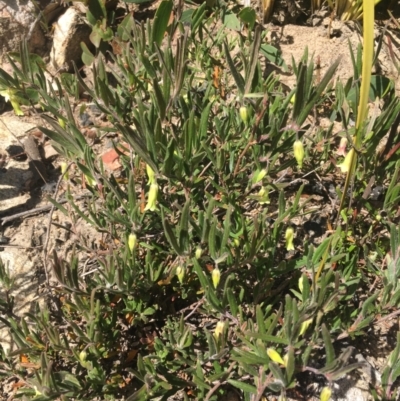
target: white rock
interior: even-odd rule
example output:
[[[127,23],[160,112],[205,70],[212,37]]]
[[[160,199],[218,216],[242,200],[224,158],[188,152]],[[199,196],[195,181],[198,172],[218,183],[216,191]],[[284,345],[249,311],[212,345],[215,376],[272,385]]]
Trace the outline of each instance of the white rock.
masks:
[[[90,43],[89,36],[91,32],[91,28],[86,22],[81,12],[75,7],[70,7],[54,24],[54,32],[53,45],[50,54],[50,61],[51,67],[55,70],[71,70],[73,67],[73,62],[78,63],[81,59],[82,52],[80,42]]]

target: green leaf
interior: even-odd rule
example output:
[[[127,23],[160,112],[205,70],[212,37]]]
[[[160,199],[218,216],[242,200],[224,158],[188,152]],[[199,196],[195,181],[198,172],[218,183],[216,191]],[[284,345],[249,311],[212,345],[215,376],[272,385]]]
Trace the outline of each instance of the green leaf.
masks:
[[[87,66],[90,66],[93,62],[95,57],[94,56],[88,48],[86,44],[83,42],[81,42],[82,55],[82,59],[83,63]]]
[[[122,21],[118,26],[117,31],[119,39],[123,41],[128,41],[130,38],[134,23],[133,12],[130,12]]]
[[[335,355],[333,345],[330,336],[330,334],[325,324],[322,324],[321,329],[325,347],[326,359],[326,365],[328,365],[333,362],[334,358],[335,360]]]
[[[189,243],[189,214],[190,212],[191,200],[189,196],[182,210],[182,213],[180,221],[179,230],[179,241],[180,249],[184,251],[188,249]]]
[[[238,31],[240,30],[240,22],[236,15],[233,13],[229,12],[225,14],[223,18],[223,23],[226,28]]]
[[[203,20],[206,15],[207,11],[207,6],[206,1],[203,1],[201,5],[195,9],[193,13],[192,12],[191,25],[191,34],[193,38],[197,32],[198,29],[201,25]]]
[[[287,345],[289,344],[289,340],[285,338],[282,338],[274,336],[267,334],[260,333],[256,332],[246,331],[245,333],[247,337],[249,337],[258,338],[263,340],[266,342],[272,342]]]
[[[231,72],[234,79],[238,88],[239,92],[243,95],[245,94],[245,87],[244,80],[242,76],[237,70],[233,61],[231,57],[229,48],[226,42],[224,42],[224,46],[226,59]]]
[[[267,44],[262,44],[260,47],[260,53],[265,57],[272,63],[283,68],[283,71],[287,73],[288,69],[287,65],[281,55],[281,52],[275,47],[271,45]]]
[[[229,238],[230,234],[231,222],[231,217],[233,210],[233,206],[229,205],[227,212],[225,216],[224,225],[224,229],[222,241],[220,247],[221,252],[224,252],[225,248],[227,245]]]
[[[287,354],[286,373],[288,383],[290,383],[292,381],[295,369],[295,365],[294,348],[293,346],[289,346],[289,349]]]
[[[328,84],[331,80],[340,62],[340,59],[337,59],[329,68],[326,72],[318,86],[316,87],[307,103],[303,109],[300,115],[297,119],[297,123],[300,127],[307,118],[311,110],[316,104],[320,98],[323,92],[326,88]]]
[[[188,10],[184,10],[181,15],[180,22],[183,24],[191,24],[192,22],[192,18],[195,11],[195,9],[186,9]]]
[[[87,4],[88,10],[86,14],[86,16],[90,24],[93,26],[99,21],[103,19],[103,18],[107,18],[107,12],[105,6],[105,1],[103,0],[88,0],[86,4]]]
[[[362,306],[362,314],[364,317],[368,316],[371,312],[373,313],[375,309],[373,304],[379,296],[380,295],[379,292],[376,292],[376,293],[367,298],[364,302]]]
[[[89,38],[93,45],[97,48],[99,47],[102,39],[102,28],[101,23],[100,21],[96,21],[98,22],[92,27],[92,31],[90,35],[89,34]],[[83,43],[82,41],[81,45],[81,47]]]
[[[167,28],[173,6],[173,1],[169,0],[163,0],[160,4],[156,12],[153,23],[152,36],[152,42],[160,46]]]
[[[236,298],[231,288],[227,288],[226,293],[230,309],[232,316],[236,317],[238,312],[238,306]]]
[[[256,13],[253,7],[245,7],[239,12],[238,16],[242,21],[244,23],[248,24],[250,29],[252,30],[256,21]]]
[[[208,240],[208,243],[210,255],[213,260],[217,259],[218,255],[216,247],[217,227],[217,222],[215,218],[211,223]]]
[[[143,138],[139,133],[134,131],[131,127],[117,123],[116,122],[116,127],[122,132],[125,138],[132,146],[137,153],[145,162],[147,164],[152,168],[155,173],[159,173],[157,166],[152,159],[147,148],[147,146]],[[135,120],[136,127],[141,125]]]
[[[286,386],[287,385],[287,381],[283,373],[278,364],[274,363],[275,362],[270,362],[269,365],[268,365],[271,371],[275,378],[276,379],[284,385]]]
[[[370,84],[368,98],[370,102],[374,102],[377,97],[380,99],[384,97],[388,92],[392,86],[392,81],[388,78],[383,76],[373,75],[371,78],[371,82]],[[357,104],[358,95],[359,91],[359,83],[357,86],[352,88],[349,92],[346,98],[349,102],[355,105]]]
[[[246,94],[250,92],[252,88],[253,79],[258,63],[258,58],[259,50],[261,42],[261,30],[260,26],[257,26],[254,33],[254,36],[250,52],[250,57],[246,73],[245,81],[246,80],[244,92]]]
[[[168,241],[174,250],[178,255],[182,255],[182,249],[179,245],[176,238],[175,234],[172,229],[169,223],[165,217],[164,209],[162,206],[161,209],[162,222],[164,229],[164,233]]]
[[[245,392],[245,393],[256,394],[257,394],[257,389],[256,387],[251,385],[237,380],[229,379],[228,382],[229,383],[233,386]]]

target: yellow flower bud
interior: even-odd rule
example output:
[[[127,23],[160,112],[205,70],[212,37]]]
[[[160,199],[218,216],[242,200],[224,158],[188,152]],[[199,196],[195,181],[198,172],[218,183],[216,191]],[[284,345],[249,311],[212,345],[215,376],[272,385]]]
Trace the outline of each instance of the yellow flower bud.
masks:
[[[87,358],[87,352],[85,351],[81,351],[79,354],[79,359],[81,363],[85,362]]]
[[[195,257],[196,259],[200,259],[201,256],[203,251],[201,250],[203,249],[199,246],[198,246],[195,251]]]
[[[67,171],[67,163],[63,162],[60,164],[61,170],[62,175],[63,173],[63,178],[64,180],[68,180],[69,179],[69,175]]]
[[[185,274],[185,270],[183,266],[179,265],[176,270],[176,274],[180,283],[181,283],[182,285],[183,281]]]
[[[97,183],[95,179],[93,177],[86,175],[85,176],[86,181],[90,186],[95,187]]]
[[[247,107],[243,106],[241,108],[240,106],[239,113],[241,118],[244,123],[246,124],[248,120],[248,112]]]
[[[353,147],[345,157],[344,161],[340,164],[338,166],[341,170],[342,173],[346,173],[350,170],[351,166],[351,161],[353,157],[354,150]]]
[[[217,267],[213,269],[212,274],[212,281],[215,289],[218,285],[220,281],[220,275],[221,277],[220,271],[218,267]]]
[[[302,168],[304,157],[305,155],[303,143],[299,140],[296,140],[294,143],[293,147],[294,155],[300,169]]]
[[[157,210],[156,203],[157,203],[158,191],[159,188],[157,183],[152,183],[150,186],[150,188],[148,196],[148,201],[144,211],[151,210],[149,211],[153,211]]]
[[[304,334],[312,322],[314,320],[311,318],[303,322],[300,329],[300,333],[298,334],[302,335]]]
[[[155,183],[155,173],[152,169],[147,163],[146,166],[146,170],[149,180],[148,182],[150,185]]]
[[[294,231],[292,227],[288,227],[286,230],[285,235],[286,247],[287,251],[294,250],[295,250],[293,242],[294,236]]]
[[[135,248],[136,250],[137,242],[137,238],[136,234],[130,234],[128,238],[128,244],[129,250],[132,252]]]
[[[303,276],[301,276],[298,282],[298,286],[301,294],[302,292],[303,294]]]
[[[61,128],[65,129],[66,126],[65,121],[63,118],[58,118],[58,122]]]
[[[277,351],[271,348],[268,348],[267,350],[267,354],[272,361],[280,364],[285,365],[284,361],[280,355]]]
[[[320,395],[320,401],[329,401],[331,397],[332,393],[332,390],[328,387],[324,387],[321,392]]]
[[[216,326],[214,333],[214,337],[218,340],[218,339],[223,333],[225,325],[224,322],[220,321],[219,321]]]
[[[286,353],[283,358],[283,362],[284,362],[283,364],[286,368],[287,366],[289,357],[289,353]]]

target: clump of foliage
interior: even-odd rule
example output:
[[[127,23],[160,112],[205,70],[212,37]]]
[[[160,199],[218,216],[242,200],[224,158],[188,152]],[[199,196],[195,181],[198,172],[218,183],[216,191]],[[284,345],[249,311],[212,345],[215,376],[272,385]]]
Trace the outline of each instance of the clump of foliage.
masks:
[[[17,349],[7,356],[3,351],[1,375],[23,378],[18,394],[37,400],[66,399],[163,399],[177,395],[183,399],[214,400],[233,390],[244,400],[260,400],[271,394],[294,396],[298,382],[306,372],[326,379],[323,397],[329,397],[330,383],[363,364],[350,362],[351,348],[336,347],[343,338],[362,337],[378,318],[396,309],[400,298],[399,241],[397,206],[400,191],[398,154],[389,145],[400,140],[394,125],[400,109],[391,81],[373,78],[369,96],[380,101],[381,111],[355,130],[351,121],[357,121],[362,64],[360,48],[354,59],[354,77],[344,84],[331,80],[339,62],[334,63],[318,82],[313,77],[314,65],[306,50],[300,63],[292,62],[297,81],[294,89],[285,93],[276,75],[264,75],[265,59],[282,64],[275,49],[263,44],[265,33],[258,27],[239,34],[231,34],[223,23],[227,10],[218,8],[211,14],[205,3],[171,19],[172,0],[162,1],[153,22],[137,23],[130,14],[118,26],[119,53],[95,58],[92,65],[94,80],[90,85],[77,72],[56,78],[53,87],[47,83],[41,64],[22,46],[20,64],[11,59],[15,68],[14,77],[0,69],[0,87],[32,104],[40,104],[44,123],[42,129],[62,155],[77,167],[69,176],[66,192],[71,208],[53,203],[74,222],[82,219],[104,235],[91,261],[91,274],[82,274],[86,243],[78,244],[70,261],[53,254],[53,281],[47,289],[55,301],[19,319],[13,314],[11,298],[1,303],[2,321],[9,326]],[[106,134],[117,138],[122,170],[117,173],[107,172],[95,150],[82,133],[73,112],[72,101],[83,112],[87,106],[79,87],[107,117],[108,128],[98,127],[99,138]],[[301,178],[317,173],[321,177],[337,174],[343,182],[323,201],[334,204],[325,224],[334,229],[318,243],[304,233],[304,222],[322,206],[314,202]],[[339,138],[333,138],[333,122],[342,123],[342,135],[359,158],[350,174],[352,203],[342,202],[344,178],[332,162]],[[382,377],[382,384],[373,389],[381,399],[395,399],[394,382],[400,374],[398,341]],[[388,186],[377,213],[374,201],[366,196],[372,178]],[[84,211],[74,198],[73,192],[85,188],[91,193]],[[9,294],[12,281],[1,266],[0,277]],[[378,143],[389,133],[391,143],[376,153]],[[327,129],[317,125],[321,113],[331,121]],[[29,369],[17,363],[22,355],[32,363]]]

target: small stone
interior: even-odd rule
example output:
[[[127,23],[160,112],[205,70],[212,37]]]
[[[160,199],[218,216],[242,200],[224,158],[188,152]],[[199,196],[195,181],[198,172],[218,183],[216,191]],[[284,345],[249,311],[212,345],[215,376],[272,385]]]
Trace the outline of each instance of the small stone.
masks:
[[[107,151],[101,156],[101,157],[104,164],[107,168],[113,171],[117,170],[117,169],[121,168],[121,164],[119,160],[119,155],[116,151],[115,149],[111,149]]]
[[[56,158],[59,154],[54,148],[51,144],[47,144],[43,149],[44,149],[44,156],[46,160],[48,160]]]
[[[87,113],[83,113],[79,115],[79,121],[82,126],[85,127],[92,125],[94,125],[92,120],[91,119],[90,115]]]
[[[87,45],[90,46],[89,36],[92,30],[90,26],[85,22],[82,14],[76,7],[72,6],[59,18],[57,22],[53,24],[54,28],[54,37],[52,50],[50,51],[51,65],[55,70],[60,70],[67,71],[73,69],[73,62],[77,63],[81,62],[82,49],[81,48],[81,42],[83,42]]]

